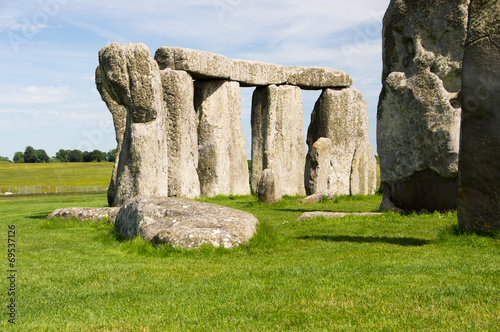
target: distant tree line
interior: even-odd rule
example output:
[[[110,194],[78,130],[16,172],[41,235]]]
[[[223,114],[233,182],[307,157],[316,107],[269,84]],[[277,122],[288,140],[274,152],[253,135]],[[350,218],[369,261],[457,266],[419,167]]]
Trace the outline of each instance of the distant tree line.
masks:
[[[24,152],[15,152],[13,159],[13,163],[37,163],[60,162],[102,162],[106,161],[110,162],[114,162],[116,158],[116,148],[107,152],[103,152],[98,150],[91,151],[71,150],[60,149],[51,159],[43,149],[35,149],[29,145]],[[9,161],[9,159],[5,157],[0,157],[0,161]]]

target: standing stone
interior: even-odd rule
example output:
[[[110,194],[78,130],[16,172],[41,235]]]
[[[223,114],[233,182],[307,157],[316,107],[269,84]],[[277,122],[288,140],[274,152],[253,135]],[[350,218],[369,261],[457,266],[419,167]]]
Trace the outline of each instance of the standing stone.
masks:
[[[380,96],[378,110],[377,135],[378,152],[380,159],[382,189],[384,193],[384,203],[393,202],[397,207],[407,210],[446,210],[456,208],[459,140],[461,108],[459,95],[461,88],[462,61],[466,36],[468,8],[469,0],[428,0],[424,1],[392,0],[384,17],[383,40],[383,71],[382,78],[383,86]],[[388,209],[383,202],[381,210]]]
[[[164,110],[168,116],[167,144],[168,156],[168,197],[175,197],[194,198],[200,195],[200,184],[197,171],[198,163],[198,138],[197,129],[198,121],[193,103],[194,95],[194,87],[192,77],[187,73],[183,71],[177,71],[169,69],[161,70],[161,76],[163,91]]]
[[[495,232],[500,230],[500,18],[500,3],[496,0],[472,0],[470,6],[468,38],[463,61],[462,93],[463,103],[461,130],[460,162],[459,166],[458,223],[462,229],[473,231]]]
[[[281,191],[280,195],[287,195],[292,196],[305,194],[304,179],[305,155],[305,146],[303,129],[302,98],[300,87],[285,85],[281,86],[272,85],[256,88],[253,94],[251,122],[252,128],[252,173],[251,180],[253,195],[257,194],[258,186],[263,170],[267,168],[272,169],[276,178],[277,185]]]
[[[111,178],[107,193],[109,202],[112,202],[116,194],[116,183],[119,157],[121,150],[126,125],[127,111],[126,107],[117,103],[103,86],[100,66],[97,66],[95,74],[95,80],[97,89],[101,96],[101,98],[105,103],[112,115],[115,131],[117,144],[116,155]]]
[[[337,174],[334,164],[333,144],[330,138],[321,137],[310,147],[306,159],[306,175],[305,173],[307,194],[312,195],[316,193],[330,193],[334,190],[333,186],[340,181],[340,174]],[[320,195],[321,199],[324,196]]]
[[[202,195],[208,196],[225,195],[248,195],[250,191],[248,179],[249,175],[245,146],[240,119],[241,107],[240,87],[238,83],[221,80],[209,80],[205,81],[195,81],[195,87],[194,102],[199,121],[198,130],[198,143],[199,155],[198,172]]]
[[[369,142],[364,141],[356,148],[352,164],[350,180],[350,195],[371,195],[375,194],[377,178],[376,171],[376,160],[373,148]]]
[[[369,178],[376,170],[376,163],[375,156],[371,157],[366,154],[354,155],[359,146],[370,146],[368,139],[368,113],[366,103],[359,90],[352,88],[344,89],[324,89],[315,106],[311,116],[311,123],[308,130],[307,140],[309,150],[306,174],[308,175],[305,182],[308,186],[308,194],[314,194],[319,190],[328,194],[337,196],[351,194],[351,185],[359,186],[359,179]],[[374,193],[376,184],[368,181],[368,187],[362,192]],[[353,175],[359,178],[351,180],[353,165],[353,161],[364,166],[359,168],[355,163],[356,170]],[[331,142],[322,140],[313,147],[320,138],[328,138]],[[353,193],[362,193],[359,188],[353,188]],[[318,157],[318,152],[324,155]],[[331,148],[327,146],[331,143]]]
[[[168,196],[168,162],[166,137],[167,123],[162,104],[162,89],[158,65],[153,61],[147,48],[144,44],[128,44],[122,45],[115,42],[102,48],[99,53],[99,57],[102,85],[107,92],[116,103],[125,107],[127,111],[126,122],[121,149],[117,165],[115,190],[108,197],[109,206],[119,206],[126,200],[137,195],[147,195]]]
[[[274,172],[270,169],[265,169],[262,174],[258,187],[258,198],[259,202],[267,203],[273,205],[281,199],[280,190],[278,186]]]

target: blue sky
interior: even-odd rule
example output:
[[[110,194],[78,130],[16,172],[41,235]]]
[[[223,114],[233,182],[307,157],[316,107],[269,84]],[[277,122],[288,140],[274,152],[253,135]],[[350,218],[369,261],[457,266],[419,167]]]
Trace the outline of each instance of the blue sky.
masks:
[[[370,141],[376,149],[376,109],[381,86],[382,55],[381,44],[382,18],[390,0],[353,0],[349,1],[291,0],[193,0],[171,1],[144,0],[140,1],[92,0],[0,0],[0,156],[12,157],[16,151],[23,151],[28,144],[37,149],[44,149],[51,157],[60,149],[100,150],[107,151],[116,147],[111,115],[95,89],[94,72],[98,62],[98,52],[101,47],[114,41],[122,43],[141,42],[148,46],[152,55],[159,46],[178,46],[220,53],[228,57],[256,60],[295,66],[320,66],[341,69],[349,73],[353,79],[353,86],[361,90],[368,104],[370,127]],[[250,118],[251,96],[253,89],[243,88],[242,93],[242,124],[248,152],[251,139]],[[309,123],[311,110],[321,91],[304,91],[303,95],[305,131]]]

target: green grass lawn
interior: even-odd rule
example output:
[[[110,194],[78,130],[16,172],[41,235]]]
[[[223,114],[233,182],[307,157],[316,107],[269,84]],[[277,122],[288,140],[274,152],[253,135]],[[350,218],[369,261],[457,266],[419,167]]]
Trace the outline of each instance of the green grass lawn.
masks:
[[[300,198],[286,198],[273,207],[258,203],[254,197],[219,197],[202,201],[224,205],[253,213],[260,221],[258,233],[249,244],[232,251],[205,247],[200,250],[184,251],[162,247],[156,248],[139,240],[119,241],[110,225],[104,223],[46,220],[45,216],[56,208],[75,206],[106,206],[106,195],[79,195],[74,196],[20,197],[0,200],[0,222],[4,237],[1,248],[6,258],[8,225],[16,225],[16,266],[18,279],[16,286],[17,321],[15,327],[7,322],[6,309],[8,299],[7,260],[3,260],[1,290],[4,310],[0,324],[0,330],[27,331],[196,331],[362,331],[385,330],[496,331],[500,326],[500,239],[457,232],[457,218],[455,213],[405,216],[389,213],[374,217],[350,217],[334,220],[317,219],[301,222],[295,221],[302,212],[315,210],[338,211],[377,211],[381,195],[366,197],[343,197],[310,205],[299,204]]]
[[[4,192],[8,190],[8,186],[41,186],[41,192],[45,193],[49,192],[49,186],[108,186],[110,182],[113,165],[111,162],[97,162],[93,163],[40,163],[36,164],[21,163],[17,164],[11,163],[0,163],[0,191]]]

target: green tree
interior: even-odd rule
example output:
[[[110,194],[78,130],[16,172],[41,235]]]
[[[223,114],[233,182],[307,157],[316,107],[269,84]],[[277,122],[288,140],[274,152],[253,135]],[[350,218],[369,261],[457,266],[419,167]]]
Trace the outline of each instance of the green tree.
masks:
[[[35,163],[37,162],[37,158],[34,147],[29,146],[25,148],[24,155],[24,162],[27,163]]]
[[[71,151],[68,154],[68,161],[71,162],[82,162],[83,158],[83,154],[82,151],[76,149]]]
[[[13,161],[15,163],[24,163],[24,153],[19,151],[14,154]]]
[[[9,158],[7,157],[0,156],[0,161],[6,161],[11,162]]]
[[[97,150],[92,151],[91,156],[92,154],[92,160],[95,161],[99,162],[107,160],[106,159],[106,153],[102,152],[101,151],[96,149]]]
[[[109,150],[107,154],[106,152],[106,160],[110,162],[115,162],[116,158],[116,149],[111,149],[113,150]]]
[[[83,154],[82,161],[85,162],[91,162],[92,160],[92,153],[87,151],[84,151]]]
[[[61,149],[56,153],[55,158],[62,162],[68,162],[68,155],[70,151],[71,150],[67,150]]]
[[[39,149],[35,151],[36,153],[37,160],[36,162],[44,163],[48,163],[50,160],[50,159],[45,150],[41,149]]]

